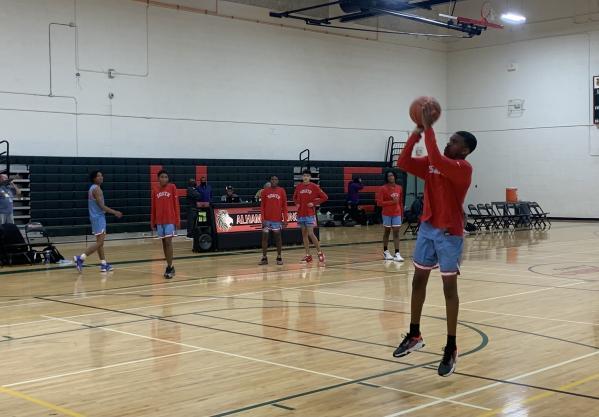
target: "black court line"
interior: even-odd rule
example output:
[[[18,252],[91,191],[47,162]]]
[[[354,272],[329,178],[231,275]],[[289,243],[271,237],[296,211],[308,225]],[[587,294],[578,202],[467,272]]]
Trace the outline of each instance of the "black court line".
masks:
[[[222,257],[226,257],[250,254],[257,254],[261,253],[261,249],[234,251],[228,252],[207,253],[200,255],[189,255],[174,257],[173,260],[182,260],[195,259],[199,260]],[[28,273],[35,273],[59,270],[74,270],[74,264],[67,266],[60,266],[39,268],[21,269],[6,271],[0,271],[0,276],[4,275]],[[381,244],[380,240],[374,241],[365,241],[321,244],[321,247],[326,248],[342,247],[351,246],[362,245]],[[144,258],[138,259],[112,262],[112,265],[124,265],[145,263],[158,261],[162,261],[162,258]],[[303,247],[297,246],[284,248],[287,251],[292,251],[303,250]],[[88,264],[84,266],[85,269],[100,266],[100,264]],[[412,238],[404,240],[414,240],[417,238]]]
[[[593,349],[598,349],[599,351],[599,346],[590,345],[579,342],[574,341],[546,335],[536,333],[517,329],[508,328],[500,326],[483,323],[479,323],[470,321],[460,320],[460,322],[498,329],[520,333],[554,340],[568,343]]]
[[[358,382],[359,385],[361,385],[373,388],[380,388],[380,386],[378,385],[368,383],[364,382]]]
[[[365,381],[376,378],[401,372],[407,370],[421,367],[429,369],[434,362],[420,365],[410,365],[406,368],[388,372],[374,376],[321,388],[317,390],[313,390],[308,393],[298,394],[273,401],[247,407],[243,409],[228,412],[216,415],[213,417],[234,414],[239,412],[261,407],[265,405],[272,405],[289,399],[324,391],[355,383],[363,385],[375,385],[369,384],[364,384]],[[563,394],[599,400],[599,397],[595,397],[583,394],[576,393],[509,381],[476,375],[463,373],[455,373],[463,376],[507,384],[520,386]],[[474,353],[483,349],[488,344],[488,337],[478,329],[471,326],[465,325],[479,333],[483,338],[481,345],[461,356],[464,356]],[[56,300],[49,300],[65,304],[75,304],[79,306],[95,309],[108,310],[116,313],[140,316],[138,314],[119,311],[67,302]],[[189,323],[166,319],[159,316],[152,316],[147,319],[155,319],[195,327],[208,328],[208,327]],[[237,334],[269,340],[284,342],[288,342],[276,339],[220,329],[214,329],[214,330]],[[358,309],[385,311],[403,314],[407,313],[390,310],[386,310],[363,308],[358,307]],[[338,353],[342,353],[363,356],[349,352],[337,351]],[[535,336],[553,338],[548,336],[529,333]],[[112,324],[108,324],[103,326],[89,326],[89,328],[110,326]],[[341,306],[334,307],[344,307],[352,309],[357,309],[353,306]],[[112,325],[125,324],[123,323],[116,323]],[[320,348],[308,345],[307,347]],[[564,341],[569,342],[567,340],[557,339]],[[272,308],[281,308],[277,306]],[[380,360],[383,358],[375,358]]]
[[[547,285],[533,284],[514,282],[502,281],[465,278],[461,275],[458,279],[460,281],[468,281],[483,282],[503,284],[525,286],[545,288],[551,288],[569,290],[576,291],[599,292],[599,289],[589,289],[569,287],[564,287]],[[366,268],[350,267],[344,267],[340,265],[337,265],[326,268],[352,270],[356,271],[371,272],[381,273],[391,275],[396,275],[402,272],[409,272],[407,271],[392,271],[378,270]],[[555,278],[562,278],[567,280],[569,278],[559,277]],[[506,276],[509,276],[509,273],[506,273]],[[475,275],[478,273],[472,273]],[[594,282],[596,280],[591,280]]]
[[[272,406],[284,409],[290,411],[295,411],[295,408],[290,408],[292,407],[285,406],[281,404],[278,404],[274,403],[276,404],[271,404]]]
[[[253,325],[261,327],[271,328],[299,333],[312,335],[353,342],[395,349],[396,346],[378,343],[332,335],[307,331],[291,328],[279,326],[269,325],[247,321],[210,315],[199,312],[195,312],[194,315],[213,318],[221,320]],[[250,307],[221,310],[222,311],[230,311],[240,309],[249,309],[272,308],[282,308],[280,307],[261,307]],[[424,351],[420,351],[420,353],[428,354],[438,356],[442,356],[441,354],[433,352]],[[412,365],[408,363],[404,363],[407,365]],[[337,308],[335,307],[327,307],[330,308]]]
[[[281,341],[276,339],[219,329],[199,325],[155,316],[147,316],[140,314],[99,307],[92,306],[65,301],[39,297],[36,298],[63,304],[89,308],[99,310],[145,318],[153,318],[157,320],[199,328],[207,329],[240,335],[254,337],[268,340]],[[336,388],[385,376],[412,369],[421,368],[437,362],[435,361],[417,365],[411,365],[407,367],[385,372],[362,378],[313,390],[308,393],[302,393],[292,396],[251,406],[239,411],[244,411],[247,409],[252,409],[285,401],[287,399],[308,395],[315,392],[320,392]],[[488,338],[486,334],[478,329],[464,323],[463,326],[467,327],[478,333],[481,337],[481,343],[475,348],[461,355],[466,356],[484,349],[488,343]],[[240,412],[236,411],[218,415],[227,415]],[[307,347],[318,348],[312,345]],[[404,312],[396,312],[402,314],[407,314]],[[282,342],[290,343],[287,340]],[[348,352],[338,351],[347,354]]]
[[[177,279],[170,281],[165,281],[157,283],[152,283],[140,284],[118,287],[114,287],[106,289],[99,289],[86,291],[86,294],[94,294],[100,292],[106,294],[101,295],[112,295],[112,293],[105,293],[107,291],[122,290],[143,287],[149,287],[148,290],[151,290],[154,286],[198,281],[205,280],[216,280],[223,277],[222,275],[212,275],[208,276],[195,277],[184,279]],[[251,275],[257,275],[262,273],[273,274],[281,272],[297,272],[298,274],[304,271],[315,271],[319,270],[315,266],[315,269],[309,269],[304,268],[300,269],[289,269],[252,272],[248,273],[246,272],[238,274],[229,274],[226,276],[237,277],[241,277]],[[37,296],[32,296],[25,298],[20,298],[11,301],[20,301],[29,299],[33,299],[37,297],[54,297],[73,296],[72,292],[68,293],[54,294],[41,294]],[[323,268],[333,268],[338,265],[371,263],[374,260],[366,260],[364,261],[349,262],[329,265],[328,264]],[[409,271],[397,271],[397,274],[406,273]],[[346,282],[352,282],[352,280],[348,280],[344,281],[339,281],[339,283]],[[158,288],[160,289],[170,289],[170,287]],[[155,275],[162,276],[162,274],[157,272]],[[144,273],[144,271],[139,271],[140,273]],[[152,274],[151,272],[147,272],[145,273]]]
[[[595,400],[599,400],[599,397],[590,395],[556,389],[521,383],[488,377],[459,372],[454,372],[454,374],[463,376],[470,377],[493,382],[497,382],[505,384],[518,386],[552,392],[555,393],[573,396]]]
[[[64,304],[73,305],[117,313],[131,315],[148,319],[153,319],[209,330],[242,336],[249,337],[292,345],[347,355],[391,363],[398,364],[410,365],[412,364],[398,362],[397,360],[387,359],[356,353],[343,351],[335,349],[317,346],[270,337],[263,336],[247,333],[224,329],[176,320],[160,316],[152,316],[105,308],[86,305],[64,301],[41,298],[48,301],[52,301]],[[90,328],[94,328],[94,326],[83,324],[81,325]],[[404,312],[396,312],[400,314],[408,314]],[[434,317],[441,320],[445,319]],[[117,323],[113,325],[119,325]]]

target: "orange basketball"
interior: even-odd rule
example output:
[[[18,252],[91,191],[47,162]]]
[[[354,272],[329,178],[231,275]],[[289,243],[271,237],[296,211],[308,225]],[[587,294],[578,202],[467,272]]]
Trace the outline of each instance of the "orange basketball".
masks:
[[[422,119],[421,121],[422,113],[422,109],[425,103],[432,103],[435,111],[433,115],[434,117],[434,123],[438,120],[441,114],[441,107],[438,101],[433,97],[421,96],[414,100],[410,106],[409,112],[411,119],[415,122],[417,126],[422,127]]]

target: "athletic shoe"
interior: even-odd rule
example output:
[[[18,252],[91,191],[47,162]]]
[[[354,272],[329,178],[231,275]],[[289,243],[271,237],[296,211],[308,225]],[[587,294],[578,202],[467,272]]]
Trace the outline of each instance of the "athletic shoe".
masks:
[[[164,276],[167,279],[172,279],[175,275],[175,270],[174,266],[169,267],[167,266]]]
[[[78,272],[82,272],[82,269],[84,264],[84,260],[79,256],[75,256],[74,258],[74,262]]]
[[[325,263],[326,258],[325,257],[324,253],[322,252],[321,251],[318,255],[319,262],[321,263]]]
[[[383,254],[384,256],[384,260],[394,260],[394,258],[389,251],[390,250],[386,250],[386,252],[385,250]]]
[[[267,257],[262,257],[261,260],[258,265],[262,266],[263,265],[268,265],[268,261]]]
[[[401,256],[399,252],[397,252],[394,257],[393,260],[397,262],[403,262],[404,260]]]
[[[457,362],[458,356],[458,351],[457,347],[450,349],[446,346],[444,349],[444,353],[443,358],[439,365],[438,370],[438,374],[443,377],[447,377],[451,375],[455,370]]]
[[[302,260],[301,262],[310,263],[313,261],[313,257],[310,255],[306,255]]]
[[[421,335],[413,337],[408,334],[404,338],[403,340],[396,349],[393,353],[393,356],[397,358],[405,356],[412,352],[419,350],[425,346],[423,339]]]
[[[106,264],[101,264],[100,270],[102,273],[106,272],[110,272],[114,269],[112,265],[108,263],[104,263]]]
[[[278,257],[276,260],[277,265],[283,265],[283,261],[281,257]]]

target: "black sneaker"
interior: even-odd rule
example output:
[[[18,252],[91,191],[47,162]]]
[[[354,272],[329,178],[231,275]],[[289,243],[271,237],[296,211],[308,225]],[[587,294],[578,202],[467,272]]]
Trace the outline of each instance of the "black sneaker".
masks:
[[[170,266],[172,267],[167,267],[166,271],[165,272],[164,277],[167,279],[172,279],[175,275],[175,270],[174,266]]]
[[[258,265],[262,266],[263,265],[268,265],[268,261],[267,257],[262,257],[262,258]]]
[[[278,257],[276,260],[277,265],[283,265],[283,261],[281,257]]]
[[[443,358],[439,365],[438,370],[438,374],[443,377],[447,377],[451,375],[455,370],[457,362],[458,356],[458,351],[457,347],[451,349],[446,346],[444,349],[444,353]]]
[[[419,350],[425,346],[423,339],[421,335],[415,336],[410,336],[408,333],[393,353],[393,356],[397,358],[405,356],[414,351]]]

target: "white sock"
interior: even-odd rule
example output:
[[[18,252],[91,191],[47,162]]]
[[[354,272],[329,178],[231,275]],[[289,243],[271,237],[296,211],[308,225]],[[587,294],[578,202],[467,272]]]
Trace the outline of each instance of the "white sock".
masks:
[[[81,254],[83,255],[80,255],[80,257],[84,262],[87,256],[85,254]]]
[[[103,265],[107,264],[106,260],[101,260],[101,264]]]

